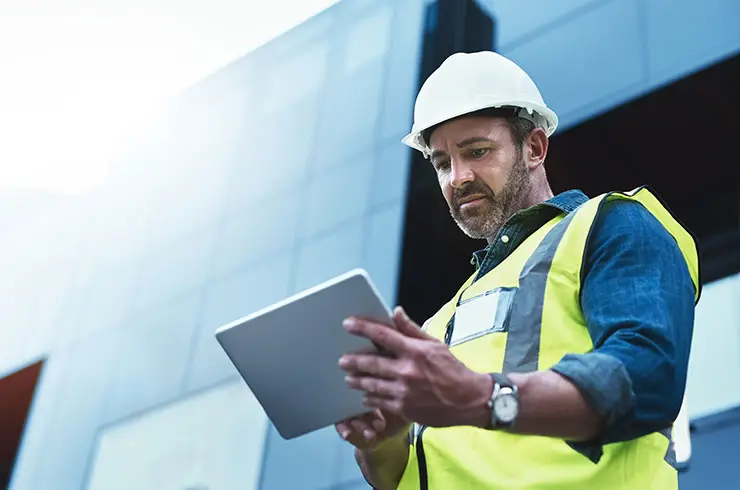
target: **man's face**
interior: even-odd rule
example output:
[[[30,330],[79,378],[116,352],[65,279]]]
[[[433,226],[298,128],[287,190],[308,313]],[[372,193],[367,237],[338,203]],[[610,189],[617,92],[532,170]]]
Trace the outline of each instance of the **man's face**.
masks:
[[[467,117],[448,122],[435,129],[432,134],[430,144],[432,152],[431,161],[437,173],[440,186],[453,218],[461,229],[472,238],[491,238],[511,215],[518,210],[518,206],[529,187],[529,171],[523,159],[521,150],[515,145],[509,125],[504,118],[480,117]]]

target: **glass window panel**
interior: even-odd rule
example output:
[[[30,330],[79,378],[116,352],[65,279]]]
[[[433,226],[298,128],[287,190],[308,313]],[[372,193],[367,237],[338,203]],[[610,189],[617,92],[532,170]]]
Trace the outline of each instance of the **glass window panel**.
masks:
[[[384,57],[389,48],[393,13],[390,7],[383,6],[374,12],[359,19],[350,27],[347,40],[345,45],[344,66],[345,71],[352,72],[362,68],[367,65],[376,62]]]
[[[269,434],[268,450],[266,451],[261,490],[273,490],[294,489],[316,490],[330,487],[334,480],[335,469],[334,462],[337,434],[333,427],[329,427],[292,440],[285,440],[271,427]],[[285,470],[290,467],[290,471]]]
[[[408,174],[411,158],[411,150],[400,142],[401,135],[384,143],[376,152],[376,158],[373,167],[373,176],[371,185],[370,206],[373,207],[404,199],[408,183]],[[430,164],[428,171],[434,172]]]
[[[242,381],[226,384],[148,412],[102,431],[93,459],[87,490],[132,490],[193,489],[239,489],[250,490],[258,488],[261,463],[267,423],[264,413],[256,400]]]
[[[315,285],[354,268],[362,265],[363,236],[363,228],[360,220],[324,236],[306,243],[299,248],[295,289],[299,291]]]
[[[296,102],[305,98],[310,94],[317,93],[325,81],[329,50],[329,44],[321,43],[304,49],[295,53],[293,57],[281,59],[269,69],[264,72],[268,82],[263,95],[263,102],[269,112],[292,105]]]
[[[108,361],[114,366],[104,417],[105,421],[113,421],[148,408],[178,395],[182,388],[186,365],[190,360],[194,329],[197,323],[201,304],[201,296],[199,292],[184,296],[168,303],[139,313],[127,322],[126,330],[121,332],[121,345],[117,359]]]
[[[347,164],[314,176],[308,190],[308,199],[302,222],[302,237],[310,237],[322,231],[327,230],[349,220],[359,218],[367,211],[373,167],[372,153],[357,157]]]
[[[396,297],[397,283],[403,234],[404,204],[402,200],[392,205],[381,209],[369,216],[366,234],[366,242],[364,262],[366,269],[389,306],[392,307]],[[420,323],[424,320],[417,319]]]
[[[193,235],[183,237],[153,252],[142,264],[134,307],[138,309],[146,309],[158,303],[164,302],[201,286],[209,279],[211,272],[211,263],[215,241],[215,228],[209,228]]]

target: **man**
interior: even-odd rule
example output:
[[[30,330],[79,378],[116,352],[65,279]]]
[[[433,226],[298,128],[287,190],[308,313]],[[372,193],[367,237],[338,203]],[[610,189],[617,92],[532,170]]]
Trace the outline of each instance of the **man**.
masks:
[[[453,219],[469,237],[488,240],[488,246],[473,257],[476,270],[454,297],[420,328],[398,307],[393,327],[354,317],[344,323],[349,332],[372,339],[394,355],[348,354],[338,361],[351,388],[362,390],[371,413],[337,424],[338,434],[355,446],[356,459],[367,480],[377,489],[633,489],[677,489],[670,430],[683,401],[696,300],[699,296],[698,261],[694,240],[647,188],[628,193],[611,193],[590,199],[575,189],[554,196],[548,183],[544,163],[557,119],[528,75],[511,61],[491,51],[450,56],[425,82],[416,101],[413,130],[403,141],[428,156]]]

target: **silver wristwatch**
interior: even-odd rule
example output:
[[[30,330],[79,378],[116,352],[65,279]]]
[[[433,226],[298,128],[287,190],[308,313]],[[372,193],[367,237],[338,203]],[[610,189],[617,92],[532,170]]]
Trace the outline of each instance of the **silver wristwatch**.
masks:
[[[512,427],[516,422],[519,412],[519,404],[518,391],[516,385],[510,381],[508,377],[500,373],[490,373],[493,380],[493,391],[488,403],[491,415],[490,420],[490,425],[492,429]]]

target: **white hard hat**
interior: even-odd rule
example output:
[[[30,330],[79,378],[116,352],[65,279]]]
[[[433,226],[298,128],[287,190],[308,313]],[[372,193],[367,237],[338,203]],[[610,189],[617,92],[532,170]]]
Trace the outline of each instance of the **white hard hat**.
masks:
[[[517,115],[531,120],[549,136],[554,132],[558,124],[557,115],[546,106],[536,85],[526,72],[512,61],[499,54],[488,50],[474,53],[456,53],[450,56],[429,76],[420,89],[415,103],[413,127],[410,133],[402,139],[403,143],[429,156],[430,150],[422,134],[427,130],[448,120],[484,109],[510,107],[520,109]]]

